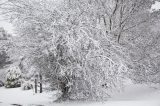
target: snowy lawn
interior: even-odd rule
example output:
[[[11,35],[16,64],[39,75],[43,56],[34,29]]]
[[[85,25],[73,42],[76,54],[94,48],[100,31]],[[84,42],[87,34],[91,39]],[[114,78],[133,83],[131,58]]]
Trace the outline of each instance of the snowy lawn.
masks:
[[[35,94],[34,95],[33,90],[25,91],[24,91],[19,88],[13,88],[9,89],[3,88],[5,87],[0,88],[0,106],[18,106],[13,104],[20,104],[19,106],[76,106],[74,105],[79,106],[160,106],[160,89],[156,89],[151,87],[149,87],[146,85],[129,85],[125,88],[124,92],[118,93],[117,93],[111,98],[108,101],[104,102],[87,102],[89,103],[83,102],[77,102],[67,103],[69,102],[61,103],[53,103],[53,99],[54,100],[57,98],[55,97],[56,91],[51,93],[49,93]]]
[[[134,101],[132,100],[137,101],[160,101],[160,91],[160,87],[156,85],[151,87],[152,86],[148,87],[150,86],[144,84],[143,85],[137,84],[133,85],[133,84],[129,85],[124,89],[125,90],[112,96],[113,97],[108,100],[113,101]],[[159,88],[159,89],[155,89],[158,88]]]
[[[49,103],[53,101],[54,99],[53,94],[54,96],[55,92],[49,93],[50,92],[45,92],[40,94],[40,93],[35,94],[33,91],[34,90],[27,90],[25,91],[20,88],[10,88],[8,89],[7,87],[7,89],[3,87],[1,88],[0,89],[0,102],[2,102],[0,105],[1,106],[2,103],[5,104],[20,104],[26,106],[29,104],[42,105],[48,104]]]

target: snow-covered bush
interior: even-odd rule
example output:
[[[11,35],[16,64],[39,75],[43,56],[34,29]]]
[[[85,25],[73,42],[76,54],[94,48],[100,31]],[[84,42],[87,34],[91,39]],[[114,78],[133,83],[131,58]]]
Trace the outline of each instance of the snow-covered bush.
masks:
[[[25,81],[22,85],[22,89],[24,90],[28,90],[33,89],[33,84],[29,81]]]
[[[92,39],[88,37],[83,37],[78,40],[75,44],[71,45],[69,41],[63,36],[64,37],[60,37],[57,41],[57,46],[54,52],[51,52],[44,63],[46,67],[50,67],[52,69],[47,70],[46,68],[45,73],[46,71],[46,76],[54,89],[55,86],[59,90],[61,90],[62,94],[59,98],[58,100],[74,99],[75,100],[98,100],[107,99],[110,95],[111,97],[112,92],[115,92],[120,89],[123,84],[122,71],[125,66],[123,66],[121,61],[115,56],[117,55],[111,56],[107,56],[104,51],[100,46],[98,41]]]
[[[18,68],[20,67],[14,66],[10,68],[9,68],[6,75],[5,83],[5,87],[7,88],[11,88],[20,87],[21,85],[21,70]]]

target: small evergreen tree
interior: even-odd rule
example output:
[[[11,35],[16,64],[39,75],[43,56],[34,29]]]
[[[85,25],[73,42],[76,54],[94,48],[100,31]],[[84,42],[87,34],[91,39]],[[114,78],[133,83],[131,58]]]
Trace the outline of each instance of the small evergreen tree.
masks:
[[[21,85],[21,80],[20,82],[21,76],[21,69],[20,71],[19,67],[13,66],[15,67],[12,67],[7,71],[5,85],[6,88],[11,88],[20,87]]]

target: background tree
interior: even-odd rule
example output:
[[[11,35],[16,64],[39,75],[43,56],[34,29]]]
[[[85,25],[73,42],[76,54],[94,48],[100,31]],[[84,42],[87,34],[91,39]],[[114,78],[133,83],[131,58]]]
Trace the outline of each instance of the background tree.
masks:
[[[5,51],[2,51],[0,54],[0,69],[5,68],[3,67],[9,64],[11,64],[11,61],[9,61],[9,55],[8,57]]]

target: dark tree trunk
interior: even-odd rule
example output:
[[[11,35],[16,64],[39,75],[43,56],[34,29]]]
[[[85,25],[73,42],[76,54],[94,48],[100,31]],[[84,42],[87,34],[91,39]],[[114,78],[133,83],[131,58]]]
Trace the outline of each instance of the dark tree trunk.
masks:
[[[37,93],[37,79],[35,79],[35,93]]]
[[[62,101],[65,101],[69,99],[69,88],[64,81],[63,83],[62,81],[61,85],[61,89],[62,93],[61,98]]]
[[[39,75],[40,79],[40,93],[44,92],[43,91],[42,86],[42,75],[41,74]]]

